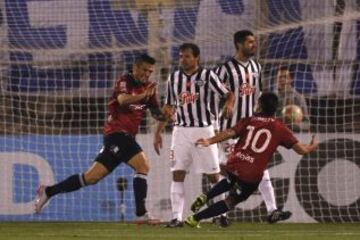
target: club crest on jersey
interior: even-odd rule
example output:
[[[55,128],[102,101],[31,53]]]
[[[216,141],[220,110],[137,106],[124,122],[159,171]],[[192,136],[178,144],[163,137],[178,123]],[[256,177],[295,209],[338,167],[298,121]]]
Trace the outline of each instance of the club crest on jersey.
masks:
[[[257,72],[252,72],[252,77],[254,78],[258,78],[259,77],[259,73]]]
[[[193,94],[189,92],[182,92],[179,96],[179,101],[181,105],[189,104],[190,103],[194,103],[198,100],[199,96],[198,92],[197,94]]]
[[[240,95],[243,96],[248,96],[254,94],[256,90],[256,88],[247,83],[243,83],[239,88]]]
[[[204,85],[206,83],[202,80],[198,80],[194,82],[196,83],[195,84],[200,87]]]

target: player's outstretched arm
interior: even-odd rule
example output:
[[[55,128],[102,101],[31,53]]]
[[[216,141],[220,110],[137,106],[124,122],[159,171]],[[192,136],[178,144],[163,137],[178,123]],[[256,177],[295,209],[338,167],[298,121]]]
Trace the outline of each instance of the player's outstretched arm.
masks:
[[[196,146],[201,146],[206,147],[212,144],[224,141],[233,137],[237,134],[236,133],[233,129],[229,128],[231,129],[227,129],[218,133],[213,137],[212,138],[204,139],[202,138],[197,140],[195,143]]]
[[[294,145],[292,149],[299,154],[302,155],[312,152],[316,150],[318,146],[318,141],[314,134],[309,144],[304,144],[299,142]]]

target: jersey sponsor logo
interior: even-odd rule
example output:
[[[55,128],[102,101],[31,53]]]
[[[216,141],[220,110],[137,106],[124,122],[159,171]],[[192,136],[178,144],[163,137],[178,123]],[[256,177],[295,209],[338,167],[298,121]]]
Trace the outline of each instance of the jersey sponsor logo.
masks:
[[[146,104],[130,104],[129,107],[131,110],[143,110],[146,106]]]
[[[194,94],[187,92],[182,92],[179,96],[179,101],[181,105],[189,104],[190,103],[194,103],[198,100],[199,96],[199,94],[198,93]]]
[[[243,96],[248,96],[254,94],[256,92],[256,88],[247,83],[243,83],[239,88],[240,95]]]
[[[252,164],[253,162],[254,164],[254,157],[251,156],[247,154],[245,154],[241,152],[238,152],[234,155],[243,161],[246,161]]]

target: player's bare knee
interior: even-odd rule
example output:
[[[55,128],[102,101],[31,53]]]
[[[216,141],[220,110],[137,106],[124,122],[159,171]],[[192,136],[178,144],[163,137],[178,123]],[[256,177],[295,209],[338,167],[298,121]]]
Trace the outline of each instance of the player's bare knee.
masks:
[[[148,164],[144,164],[136,166],[135,171],[135,172],[140,174],[147,175],[149,172],[150,168]]]
[[[149,162],[147,158],[143,152],[141,152],[139,153],[129,160],[127,164],[135,170],[135,172],[140,174],[147,175],[149,172],[150,167],[148,162]]]
[[[210,174],[209,176],[208,174],[208,178],[210,182],[210,183],[214,184],[218,182],[220,178],[219,174]]]
[[[84,180],[85,180],[85,184],[88,185],[93,185],[99,182],[101,179],[100,177],[92,175],[85,175]]]

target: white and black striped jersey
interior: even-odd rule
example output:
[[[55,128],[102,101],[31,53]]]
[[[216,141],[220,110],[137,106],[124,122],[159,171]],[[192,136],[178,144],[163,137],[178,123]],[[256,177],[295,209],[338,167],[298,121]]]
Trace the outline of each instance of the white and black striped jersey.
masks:
[[[229,89],[234,93],[235,99],[233,115],[231,119],[225,119],[220,112],[219,125],[221,130],[232,127],[242,118],[249,117],[253,115],[254,110],[257,100],[260,95],[262,90],[261,77],[261,67],[259,63],[255,60],[251,59],[244,63],[239,62],[234,58],[230,59],[215,71],[226,86]],[[215,107],[215,112],[218,112],[218,103]],[[212,102],[217,103],[219,102],[216,98]]]
[[[175,125],[187,127],[203,127],[211,125],[216,118],[210,110],[211,93],[214,93],[219,96],[224,97],[229,92],[221,82],[218,76],[212,70],[201,68],[193,74],[189,75],[185,74],[182,70],[175,71],[169,75],[167,86],[166,104],[171,105],[176,107],[176,113],[177,115]]]

